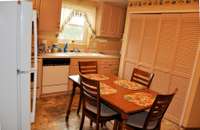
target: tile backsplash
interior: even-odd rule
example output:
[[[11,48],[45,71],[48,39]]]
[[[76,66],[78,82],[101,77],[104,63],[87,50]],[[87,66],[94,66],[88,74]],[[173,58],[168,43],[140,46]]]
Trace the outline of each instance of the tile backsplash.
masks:
[[[121,40],[105,39],[93,39],[95,40],[91,40],[89,43],[85,44],[80,44],[72,43],[68,44],[68,51],[72,50],[76,48],[83,52],[99,52],[107,54],[119,55],[120,54],[121,44],[122,44]],[[48,46],[50,47],[54,44],[55,44],[60,48],[64,48],[64,43],[62,42],[58,42],[57,40],[53,39],[49,39],[44,41],[47,43],[45,44],[46,48],[46,52],[48,52],[47,50]],[[41,53],[42,51],[42,49],[44,45],[42,45],[42,43],[44,40],[40,40],[39,42],[40,48],[39,46],[40,50],[39,52]]]

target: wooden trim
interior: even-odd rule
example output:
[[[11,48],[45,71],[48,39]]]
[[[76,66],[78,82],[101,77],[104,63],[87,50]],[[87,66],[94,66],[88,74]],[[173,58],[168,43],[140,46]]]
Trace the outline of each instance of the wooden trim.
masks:
[[[120,53],[121,55],[119,67],[119,70],[118,77],[122,78],[124,75],[124,69],[125,63],[126,57],[125,59],[127,50],[128,42],[128,38],[129,28],[131,17],[131,15],[127,13],[126,15],[126,19],[125,24],[124,32],[122,40],[122,45]]]
[[[197,54],[195,58],[195,61],[192,74],[190,83],[186,96],[186,98],[183,111],[181,120],[181,124],[185,127],[190,127],[189,124],[190,126],[189,117],[190,119],[190,114],[191,114],[194,101],[196,94],[195,94],[197,90],[198,86],[198,83],[200,75],[200,59],[199,61],[200,57],[200,42],[199,44]]]
[[[148,2],[144,0],[140,1],[141,0],[136,1],[130,0],[128,6],[128,13],[173,13],[190,12],[199,12],[199,6],[198,1],[193,0],[191,3],[187,3],[186,1],[180,2],[182,3],[174,3],[169,1],[169,3],[165,3],[161,4],[157,2],[157,3],[149,5],[149,3]],[[145,5],[143,4],[146,3]]]

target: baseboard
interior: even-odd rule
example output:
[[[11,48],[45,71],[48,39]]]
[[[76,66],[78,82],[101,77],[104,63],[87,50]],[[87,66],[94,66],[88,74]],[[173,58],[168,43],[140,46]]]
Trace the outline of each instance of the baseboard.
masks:
[[[200,128],[184,128],[184,130],[200,130]]]
[[[69,96],[67,95],[71,95],[72,91],[66,91],[62,92],[57,92],[53,93],[45,94],[40,95],[40,98],[53,96],[64,95]],[[75,94],[81,94],[79,93],[81,92],[76,90]]]

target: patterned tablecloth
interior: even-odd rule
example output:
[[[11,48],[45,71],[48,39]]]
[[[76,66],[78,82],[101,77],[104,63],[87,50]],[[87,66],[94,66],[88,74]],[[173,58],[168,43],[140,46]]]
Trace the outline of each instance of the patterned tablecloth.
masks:
[[[152,105],[155,99],[155,96],[152,96],[150,93],[146,92],[137,92],[135,93],[124,95],[124,99],[128,101],[129,102],[130,102],[134,103],[139,106],[144,106],[144,107]]]
[[[83,76],[90,79],[95,80],[101,81],[102,80],[108,80],[110,78],[104,75],[98,74],[84,74]]]
[[[139,90],[147,88],[146,87],[138,83],[127,80],[115,80],[114,83],[122,87],[133,90]]]

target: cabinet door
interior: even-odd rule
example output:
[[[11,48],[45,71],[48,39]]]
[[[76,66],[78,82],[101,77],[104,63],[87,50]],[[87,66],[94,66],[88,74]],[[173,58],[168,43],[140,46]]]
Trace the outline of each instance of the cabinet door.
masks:
[[[111,9],[111,14],[109,26],[108,30],[108,34],[110,37],[114,37],[118,38],[122,37],[124,25],[125,13],[125,8],[118,6],[113,6]]]
[[[99,27],[100,25],[98,32],[99,30],[99,35],[104,36],[105,36],[105,37],[109,35],[109,31],[111,24],[111,22],[109,22],[113,19],[111,19],[112,13],[112,7],[111,9],[110,5],[106,4],[102,4],[99,11],[100,11],[99,15],[101,15],[101,20],[96,22],[100,22],[100,23]]]
[[[33,9],[34,9],[36,10],[39,11],[40,3],[41,0],[32,0]],[[39,12],[38,13],[39,13]]]
[[[123,33],[124,24],[125,18],[125,8],[121,6],[111,3],[107,3],[102,3],[101,4],[98,10],[97,23],[97,35],[99,36],[115,38],[121,38]]]
[[[40,8],[39,25],[39,31],[42,32],[56,32],[56,34],[59,30],[60,24],[60,20],[61,8],[62,0],[41,0],[40,4]]]

